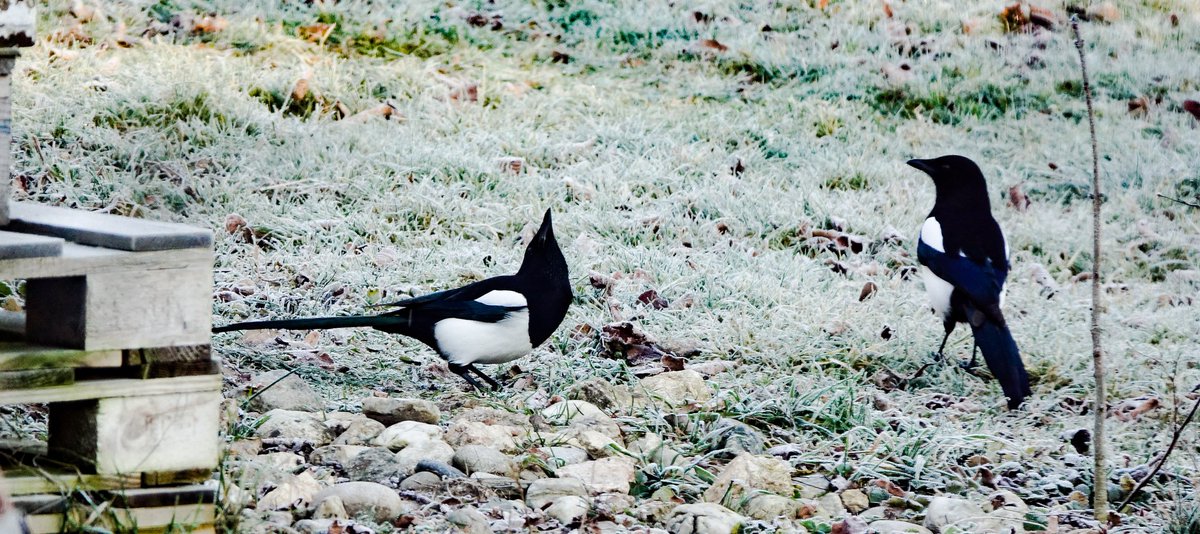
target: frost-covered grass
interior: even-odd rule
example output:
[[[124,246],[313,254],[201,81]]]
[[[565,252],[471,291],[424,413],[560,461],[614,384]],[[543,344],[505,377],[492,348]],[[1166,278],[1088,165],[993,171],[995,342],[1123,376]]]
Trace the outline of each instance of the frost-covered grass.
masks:
[[[574,276],[577,299],[559,333],[517,367],[535,377],[534,389],[502,393],[490,402],[524,410],[588,377],[635,381],[623,364],[607,357],[594,337],[569,335],[576,326],[631,319],[664,344],[698,349],[697,361],[728,359],[743,364],[710,380],[722,402],[715,411],[756,425],[778,443],[801,444],[803,468],[865,480],[883,476],[921,493],[978,491],[978,474],[960,463],[975,453],[1019,462],[1015,490],[1034,507],[1036,521],[1071,505],[1064,494],[1040,486],[1072,469],[1062,462],[1073,449],[1059,434],[1090,425],[1089,285],[1075,277],[1090,268],[1089,148],[1075,53],[1064,25],[1052,32],[1004,33],[997,17],[1005,2],[893,2],[891,19],[878,2],[716,2],[404,2],[401,7],[365,2],[165,1],[104,4],[99,15],[78,25],[61,0],[42,10],[41,41],[18,62],[14,92],[14,170],[21,199],[197,224],[217,232],[214,321],[350,313],[405,291],[426,292],[513,270],[521,258],[521,236],[549,206]],[[1114,469],[1147,462],[1169,439],[1173,409],[1200,379],[1196,366],[1200,212],[1158,197],[1200,200],[1200,122],[1181,110],[1183,100],[1200,96],[1200,6],[1193,0],[1155,0],[1122,7],[1120,21],[1082,25],[1095,82],[1105,205],[1105,336],[1113,402],[1152,394],[1164,405],[1132,423],[1109,419]],[[871,378],[884,369],[908,375],[928,360],[942,333],[913,276],[916,227],[933,204],[933,185],[903,161],[949,153],[967,154],[982,165],[1014,256],[1006,313],[1036,383],[1027,410],[1006,413],[998,386],[937,366],[905,391],[884,392]],[[326,370],[308,352],[220,336],[213,342],[231,369],[295,367],[339,406],[351,407],[372,389],[419,395],[453,406],[471,398],[422,346],[369,331],[325,332],[316,346],[335,362]],[[1190,494],[1199,466],[1193,430],[1166,470],[1184,476],[1162,488]],[[839,228],[871,240],[862,253],[833,252],[811,238],[811,230]],[[1193,509],[1151,502],[1137,523],[1160,525]],[[386,102],[396,107],[392,119],[338,120],[335,102],[354,114]],[[588,285],[591,272],[626,274],[608,295]],[[259,239],[224,231],[228,214],[243,216]],[[1026,211],[1006,207],[1007,190],[1017,185],[1032,201]],[[649,288],[676,305],[657,311],[636,301]],[[951,337],[950,353],[968,357],[969,330]],[[227,25],[216,31],[191,31],[210,12]],[[1035,278],[1040,265],[1059,288],[1050,299]],[[630,425],[662,425],[661,414],[630,414]],[[292,87],[306,76],[311,94],[293,104]],[[1144,95],[1149,112],[1129,113],[1128,100]],[[867,280],[880,286],[873,299],[857,301]]]

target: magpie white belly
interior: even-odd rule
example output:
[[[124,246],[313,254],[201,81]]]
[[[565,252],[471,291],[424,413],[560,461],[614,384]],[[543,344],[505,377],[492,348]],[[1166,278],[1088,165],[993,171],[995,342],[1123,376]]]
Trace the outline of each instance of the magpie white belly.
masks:
[[[492,323],[460,319],[444,319],[435,326],[434,335],[443,354],[450,363],[464,365],[476,363],[487,364],[495,364],[508,362],[530,353],[533,349],[529,337],[529,314],[527,309],[510,313],[504,320]]]

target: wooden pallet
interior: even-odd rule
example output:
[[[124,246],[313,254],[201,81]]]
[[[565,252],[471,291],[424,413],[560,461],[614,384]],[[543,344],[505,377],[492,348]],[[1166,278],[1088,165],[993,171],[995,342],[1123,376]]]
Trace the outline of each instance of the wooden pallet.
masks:
[[[25,281],[26,311],[0,313],[0,405],[48,405],[48,441],[12,447],[0,443],[0,466],[5,472],[4,486],[27,515],[34,532],[74,531],[88,527],[158,533],[180,525],[197,532],[211,531],[216,515],[212,487],[194,485],[210,478],[218,462],[221,375],[210,350],[212,257],[210,232],[187,227],[13,202],[10,207],[11,222],[0,233],[0,279]]]

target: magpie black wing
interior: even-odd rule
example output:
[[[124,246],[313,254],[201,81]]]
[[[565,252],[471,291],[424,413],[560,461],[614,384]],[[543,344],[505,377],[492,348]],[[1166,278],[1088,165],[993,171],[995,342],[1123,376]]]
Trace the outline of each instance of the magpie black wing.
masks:
[[[491,323],[499,322],[513,312],[525,309],[525,306],[506,306],[487,304],[472,300],[433,300],[422,302],[420,306],[409,307],[387,313],[386,316],[402,316],[408,314],[418,315],[429,322],[435,322],[445,319],[452,318]]]
[[[921,241],[918,246],[918,261],[929,268],[934,274],[965,294],[975,307],[983,310],[998,309],[1000,297],[1007,272],[1007,266],[996,267],[989,258],[979,261],[960,255],[941,252]]]
[[[436,302],[472,301],[495,289],[497,278],[491,278],[472,283],[461,287],[427,294],[407,299],[374,305],[378,307],[423,307]]]

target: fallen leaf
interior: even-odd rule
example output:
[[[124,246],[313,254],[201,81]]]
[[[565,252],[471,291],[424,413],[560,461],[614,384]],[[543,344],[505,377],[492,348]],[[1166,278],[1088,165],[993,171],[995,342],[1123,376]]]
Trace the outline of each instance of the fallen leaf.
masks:
[[[1005,30],[1009,32],[1025,31],[1030,22],[1024,11],[1024,6],[1019,2],[1005,7],[1001,12],[999,16],[1000,20],[1003,25]]]
[[[511,156],[499,158],[498,161],[501,171],[510,174],[520,174],[525,169],[526,165],[525,159],[520,157]]]
[[[362,123],[374,117],[381,117],[386,120],[390,119],[394,116],[399,117],[398,110],[392,102],[388,101],[364,110],[343,120],[348,123]]]
[[[705,39],[701,41],[701,46],[708,49],[715,50],[719,52],[723,52],[728,51],[729,47],[725,45],[714,39]]]
[[[1019,185],[1013,185],[1008,190],[1008,198],[1007,205],[1019,211],[1024,211],[1027,209],[1031,202],[1027,195],[1023,191]]]
[[[658,294],[655,290],[651,289],[644,292],[638,296],[637,301],[641,304],[649,306],[656,310],[661,310],[670,306],[669,302]]]
[[[234,213],[227,215],[224,222],[224,226],[228,234],[233,234],[243,230],[243,229],[247,228],[248,224],[247,220],[238,214]]]
[[[316,23],[315,24],[305,25],[297,27],[297,35],[301,38],[307,41],[323,45],[336,28],[336,24]]]
[[[1138,117],[1146,115],[1148,112],[1150,103],[1148,98],[1144,96],[1140,96],[1127,101],[1128,112],[1133,116]]]
[[[1193,116],[1195,119],[1200,120],[1200,102],[1193,100],[1185,100],[1182,105],[1182,108]]]
[[[1029,19],[1032,24],[1052,31],[1057,24],[1059,20],[1052,10],[1043,7],[1030,5],[1029,10]]]
[[[669,354],[664,354],[661,358],[661,362],[664,368],[668,371],[681,371],[685,369],[685,359]]]
[[[873,297],[878,290],[878,285],[871,281],[867,281],[864,285],[861,290],[858,298],[859,302],[862,302]]]
[[[1118,420],[1126,422],[1137,420],[1143,415],[1159,407],[1160,402],[1156,397],[1150,396],[1143,396],[1123,401],[1112,410],[1113,414]]]
[[[890,3],[890,2],[885,1],[881,3],[885,17],[890,19],[894,17],[894,12]]]
[[[321,334],[319,330],[313,330],[307,334],[304,338],[304,342],[311,347],[315,347],[319,344],[320,340]]]
[[[229,22],[225,18],[214,15],[208,15],[194,19],[192,29],[192,33],[217,33],[222,31],[227,28]]]
[[[569,335],[570,338],[577,341],[591,338],[594,332],[594,328],[590,324],[584,323],[580,323],[572,329]]]
[[[877,479],[872,483],[876,486],[883,489],[891,495],[898,497],[904,497],[907,493],[893,482],[883,479]]]

